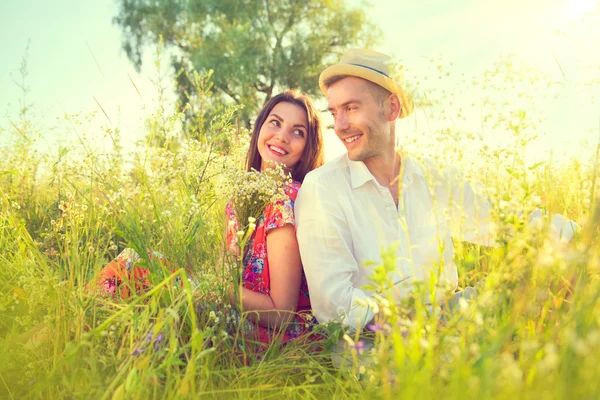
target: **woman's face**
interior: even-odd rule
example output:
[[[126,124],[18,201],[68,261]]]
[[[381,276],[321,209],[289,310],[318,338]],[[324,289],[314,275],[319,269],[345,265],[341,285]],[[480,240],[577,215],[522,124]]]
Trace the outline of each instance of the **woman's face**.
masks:
[[[261,171],[268,167],[267,161],[273,161],[285,165],[288,169],[292,169],[301,159],[306,143],[308,131],[308,122],[307,115],[303,108],[295,104],[287,102],[280,102],[273,107],[259,131],[258,144],[257,143],[259,153],[262,159],[261,166]]]

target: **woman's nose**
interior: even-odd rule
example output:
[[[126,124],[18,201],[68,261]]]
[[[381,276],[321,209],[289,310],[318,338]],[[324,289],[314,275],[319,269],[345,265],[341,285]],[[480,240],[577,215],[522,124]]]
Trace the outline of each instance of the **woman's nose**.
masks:
[[[291,133],[286,129],[280,129],[277,134],[278,139],[283,142],[285,143],[289,143],[290,139],[290,135]]]

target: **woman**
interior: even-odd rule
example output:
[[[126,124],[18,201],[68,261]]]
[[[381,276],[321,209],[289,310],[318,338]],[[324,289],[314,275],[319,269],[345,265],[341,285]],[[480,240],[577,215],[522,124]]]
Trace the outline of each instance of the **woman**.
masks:
[[[263,171],[274,163],[283,165],[286,172],[290,172],[293,182],[283,188],[287,199],[268,205],[256,222],[256,227],[245,248],[242,279],[239,296],[235,296],[232,288],[229,299],[232,304],[236,297],[250,320],[254,322],[250,336],[264,344],[270,344],[276,337],[285,342],[306,332],[306,316],[310,306],[306,282],[303,272],[294,227],[294,202],[301,183],[307,173],[323,164],[323,153],[321,123],[318,112],[308,97],[295,91],[289,90],[275,96],[266,103],[260,112],[255,123],[246,160],[246,169]],[[129,286],[141,291],[151,285],[147,278],[150,272],[134,264],[140,257],[130,249],[126,249],[117,258],[103,269],[94,284],[101,294],[129,296]],[[234,206],[230,201],[226,208],[227,229],[226,234],[226,249],[229,254],[239,254],[236,233],[239,227]],[[123,279],[134,279],[135,286],[122,284]],[[156,256],[164,263],[164,258],[155,252],[151,257]]]
[[[246,161],[246,169],[263,171],[273,162],[285,166],[286,171],[291,174],[293,182],[285,187],[286,200],[268,205],[256,222],[256,228],[246,246],[243,262],[242,284],[240,294],[243,311],[250,311],[249,318],[256,322],[256,339],[263,343],[270,343],[275,335],[280,336],[283,342],[303,334],[306,330],[306,312],[311,310],[307,286],[303,271],[295,232],[294,203],[301,183],[307,173],[323,164],[323,156],[321,124],[318,112],[308,97],[293,91],[285,91],[269,100],[259,114],[254,127]],[[226,247],[229,253],[239,253],[236,233],[240,227],[231,201],[226,208],[227,226]],[[288,325],[288,329],[280,334],[279,328]]]

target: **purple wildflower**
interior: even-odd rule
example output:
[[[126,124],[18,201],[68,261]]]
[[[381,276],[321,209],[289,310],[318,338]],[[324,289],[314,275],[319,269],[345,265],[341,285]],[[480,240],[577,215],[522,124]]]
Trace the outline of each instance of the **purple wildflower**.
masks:
[[[160,345],[163,339],[163,336],[161,332],[155,339],[154,342],[154,347],[155,351],[158,351],[160,349]]]
[[[350,346],[350,348],[355,350],[359,353],[357,354],[362,354],[364,350],[365,346],[365,343],[361,340],[360,340],[355,343],[355,344]]]
[[[138,356],[143,353],[146,349],[144,348],[139,348],[133,351],[132,356]]]
[[[373,332],[382,332],[384,329],[382,325],[378,323],[374,323],[376,324],[371,324],[367,326],[367,330],[368,329]]]

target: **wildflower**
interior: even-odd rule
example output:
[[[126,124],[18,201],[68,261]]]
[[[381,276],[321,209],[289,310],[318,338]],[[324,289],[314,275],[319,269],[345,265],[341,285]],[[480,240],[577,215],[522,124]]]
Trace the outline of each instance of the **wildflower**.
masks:
[[[458,302],[459,308],[461,313],[463,313],[467,311],[469,306],[467,301],[463,298],[461,297]]]
[[[369,298],[367,298],[366,301],[367,305],[372,309],[375,314],[377,314],[379,311],[379,307],[377,303],[373,300]]]
[[[132,353],[132,356],[138,356],[143,353],[146,349],[144,348],[137,348],[139,349],[135,349]]]
[[[363,341],[359,340],[359,341],[355,343],[355,345],[350,348],[354,350],[359,354],[361,354],[364,352],[365,348],[365,344]]]
[[[509,203],[504,200],[501,200],[499,204],[501,210],[503,210],[503,211],[507,209],[509,204]]]
[[[248,172],[237,169],[232,169],[225,172],[225,178],[223,184],[222,190],[231,200],[232,204],[234,204],[238,219],[242,225],[247,221],[250,226],[256,223],[256,216],[261,215],[267,204],[273,203],[279,201],[285,201],[287,197],[283,188],[288,177],[283,170],[283,166],[275,165],[262,172],[254,170]]]
[[[159,334],[154,341],[154,347],[155,351],[159,350],[161,342],[162,342],[163,338],[163,337],[162,333],[159,333]]]
[[[367,330],[368,329],[373,332],[381,332],[384,330],[382,325],[378,323],[374,323],[376,324],[371,324],[367,326]]]
[[[347,342],[350,349],[353,350],[357,351],[358,354],[362,354],[365,348],[365,344],[364,342],[360,340],[356,342],[348,335],[344,333],[343,339]]]

